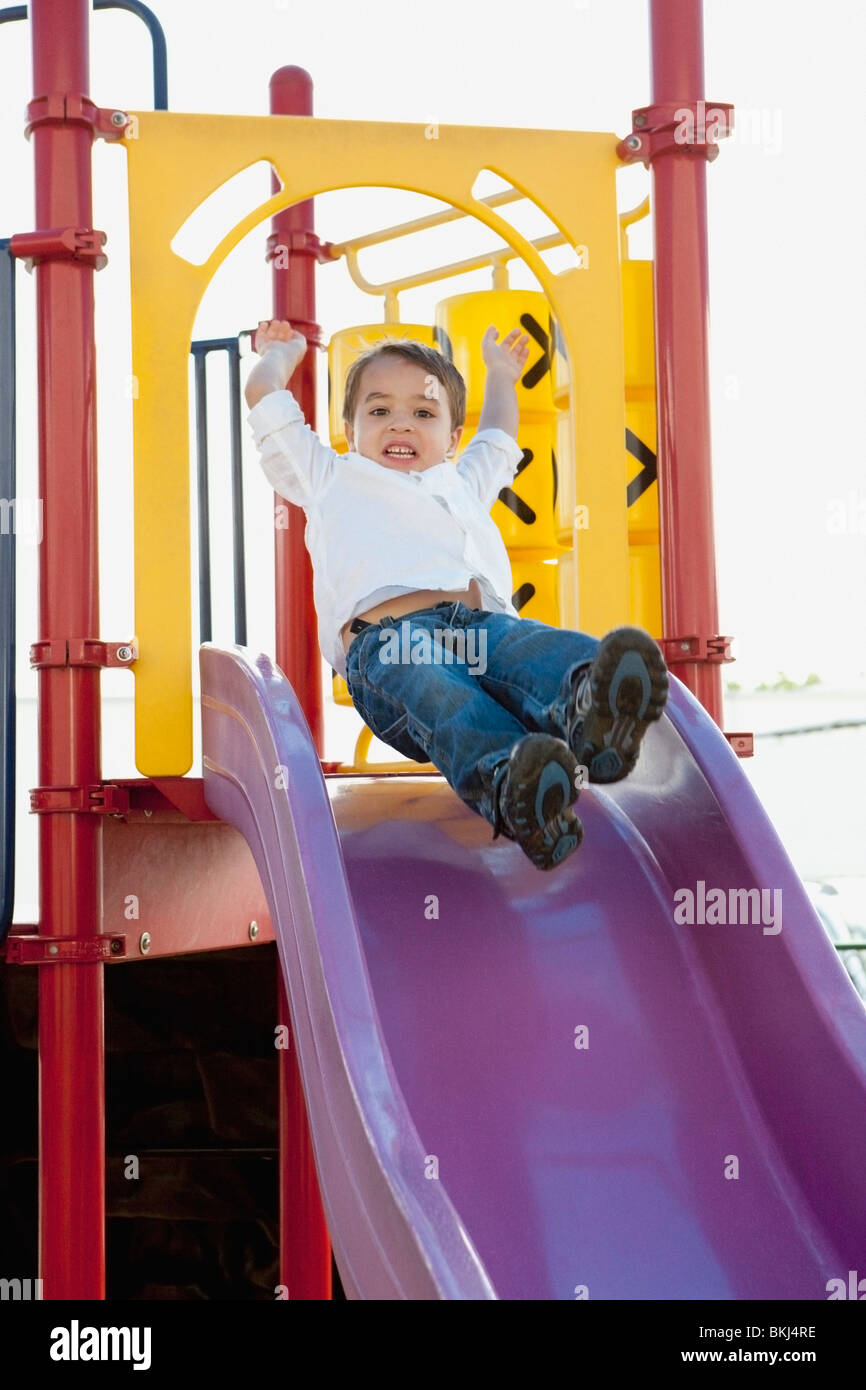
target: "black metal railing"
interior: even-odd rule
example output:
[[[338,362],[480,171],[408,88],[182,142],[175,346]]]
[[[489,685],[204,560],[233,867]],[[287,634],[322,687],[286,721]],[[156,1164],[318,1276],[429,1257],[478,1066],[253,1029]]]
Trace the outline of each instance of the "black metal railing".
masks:
[[[241,421],[240,339],[236,337],[195,341],[191,345],[194,367],[196,445],[200,642],[210,642],[213,634],[212,571],[210,523],[209,451],[207,421],[207,356],[213,352],[225,352],[227,361],[228,383],[233,581],[234,642],[246,646],[247,628]]]

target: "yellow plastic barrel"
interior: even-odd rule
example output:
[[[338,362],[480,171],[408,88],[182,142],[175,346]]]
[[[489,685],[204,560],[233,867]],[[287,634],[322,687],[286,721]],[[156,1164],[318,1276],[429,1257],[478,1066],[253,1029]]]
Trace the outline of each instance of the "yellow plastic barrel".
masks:
[[[537,562],[556,555],[559,549],[556,532],[556,493],[558,484],[555,456],[556,409],[553,402],[551,320],[547,299],[542,293],[519,290],[493,290],[455,296],[439,302],[434,315],[441,350],[448,352],[467,385],[467,418],[460,452],[477,431],[484,398],[487,372],[480,345],[489,325],[498,328],[501,341],[513,328],[521,328],[530,338],[530,356],[516,388],[519,413],[517,441],[524,453],[517,475],[502,497],[494,503],[491,513],[499,528],[510,555]]]
[[[555,460],[555,414],[551,413],[546,421],[520,420],[518,427],[518,443],[523,452],[516,476],[493,504],[491,515],[499,528],[508,552],[518,552],[525,558],[543,559],[556,555],[558,548],[555,523],[555,495],[557,482]],[[474,426],[468,426],[463,441],[467,444],[477,426],[477,421]]]
[[[501,340],[514,328],[520,327],[530,338],[530,353],[527,365],[516,388],[521,419],[533,416],[549,417],[554,410],[551,368],[551,316],[546,297],[539,292],[516,290],[500,290],[463,294],[440,301],[436,306],[435,321],[443,351],[450,352],[451,358],[467,384],[467,416],[477,418],[482,408],[486,375],[481,349],[482,338],[490,325],[498,328]]]

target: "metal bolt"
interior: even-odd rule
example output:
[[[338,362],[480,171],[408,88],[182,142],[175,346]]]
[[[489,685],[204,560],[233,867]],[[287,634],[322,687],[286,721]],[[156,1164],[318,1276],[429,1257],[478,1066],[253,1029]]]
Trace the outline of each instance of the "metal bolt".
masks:
[[[631,136],[627,137],[625,143],[627,148],[631,150],[636,150],[640,149],[642,143],[640,137],[632,134]]]
[[[140,951],[143,955],[149,952],[151,944],[151,935],[147,932],[141,934],[139,945]]]
[[[121,661],[130,661],[133,657],[133,651],[131,647],[124,645],[117,648],[116,655],[117,659]]]
[[[680,642],[681,650],[686,651],[690,651],[690,641],[684,640]]]
[[[116,938],[111,940],[109,949],[112,955],[117,955],[123,952],[123,942],[119,939]]]
[[[259,931],[259,927],[257,921],[250,921],[248,931],[250,940],[254,940],[258,937]]]
[[[48,953],[51,955],[57,955],[59,951],[58,945],[50,945],[48,948]]]
[[[646,116],[642,114],[634,116],[634,125],[637,127],[641,127],[645,126],[646,122]]]
[[[128,123],[128,118],[127,114],[121,111],[114,111],[111,116],[111,123],[116,126],[123,126]]]

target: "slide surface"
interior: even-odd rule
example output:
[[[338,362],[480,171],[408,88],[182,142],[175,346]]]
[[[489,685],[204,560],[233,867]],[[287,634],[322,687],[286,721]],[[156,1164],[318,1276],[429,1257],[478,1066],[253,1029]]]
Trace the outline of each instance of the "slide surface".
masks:
[[[562,867],[544,874],[460,802],[442,778],[421,775],[324,776],[293,690],[268,658],[206,646],[201,653],[205,795],[211,808],[248,839],[268,896],[288,994],[326,1215],[348,1298],[561,1299],[826,1299],[828,1281],[866,1273],[866,1013],[732,750],[696,700],[673,676],[667,715],[648,732],[636,772],[618,785],[584,788],[579,803],[585,842]],[[803,782],[803,815],[822,814]]]

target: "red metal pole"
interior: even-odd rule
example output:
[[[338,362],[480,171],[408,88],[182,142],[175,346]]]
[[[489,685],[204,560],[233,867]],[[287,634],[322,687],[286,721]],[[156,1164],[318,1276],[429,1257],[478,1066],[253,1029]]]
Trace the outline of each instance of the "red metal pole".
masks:
[[[329,1300],[332,1294],[330,1243],[320,1196],[305,1105],[294,1045],[280,1052],[280,1218],[281,1280],[292,1300]],[[319,654],[313,596],[312,569],[304,541],[305,518],[302,510],[275,495],[278,516],[288,518],[288,527],[275,528],[276,599],[276,660],[296,692],[321,757],[325,749]],[[272,256],[274,316],[289,320],[307,339],[311,349],[293,375],[290,387],[306,418],[314,427],[316,418],[316,350],[321,341],[321,329],[315,321],[315,282],[316,244],[312,198],[280,211],[274,218],[269,244]],[[271,112],[276,115],[313,115],[312,79],[304,69],[288,66],[275,71],[270,82]],[[278,980],[279,1022],[291,1023],[282,979]],[[280,186],[274,178],[272,192]]]
[[[276,505],[288,509],[288,526],[275,529],[276,591],[276,661],[294,688],[311,730],[320,758],[325,750],[321,682],[321,663],[313,602],[312,566],[304,541],[305,520],[303,510],[275,496]],[[315,321],[315,273],[317,240],[314,225],[314,204],[311,198],[280,211],[273,219],[269,248],[273,257],[273,293],[275,317],[287,319],[306,337],[311,349],[292,376],[291,389],[309,422],[315,426],[316,392],[316,351],[321,342],[321,328]],[[273,115],[312,116],[312,79],[304,69],[288,66],[275,71],[270,82],[270,102]],[[276,192],[280,184],[273,178],[271,191]]]
[[[43,502],[43,537],[40,553],[39,639],[99,636],[97,534],[95,361],[92,264],[87,260],[46,258],[36,265],[40,495]],[[40,968],[39,1015],[40,1093],[40,1270],[46,1299],[99,1299],[105,1297],[104,1210],[103,975],[98,964],[57,964]],[[33,130],[36,228],[92,228],[91,125],[71,122],[64,112],[64,98],[89,92],[89,0],[30,0],[34,98],[50,97]],[[41,935],[90,939],[100,932],[100,827],[93,813],[61,813],[40,816]],[[98,670],[66,666],[39,670],[39,777],[41,786],[90,786],[100,781],[100,695]]]
[[[685,144],[657,151],[652,163],[654,185],[656,358],[658,391],[659,488],[664,638],[715,636],[719,632],[713,521],[708,362],[708,293],[706,192],[706,159]],[[651,0],[652,103],[682,103],[683,107],[704,98],[702,0]],[[722,719],[721,673],[718,663],[688,662],[673,668],[721,727]]]

